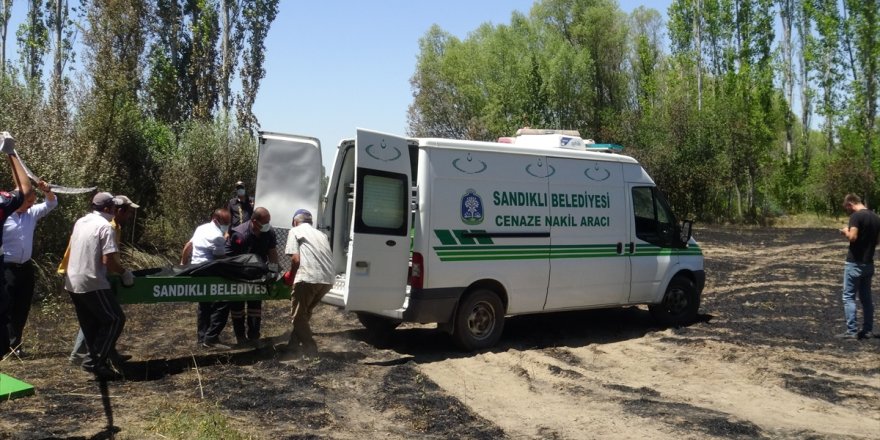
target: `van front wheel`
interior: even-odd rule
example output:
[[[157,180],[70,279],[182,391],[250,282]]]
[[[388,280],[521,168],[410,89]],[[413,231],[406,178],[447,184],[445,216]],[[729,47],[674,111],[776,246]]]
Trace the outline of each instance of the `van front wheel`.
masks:
[[[668,286],[662,302],[659,304],[649,305],[649,310],[653,318],[660,324],[666,326],[679,326],[689,324],[696,319],[700,301],[699,294],[692,281],[684,277],[678,276],[671,280]]]
[[[486,289],[479,289],[474,291],[460,302],[455,318],[453,329],[453,337],[457,345],[464,350],[471,351],[487,348],[495,345],[500,338],[503,331],[505,313],[502,302],[496,293]]]

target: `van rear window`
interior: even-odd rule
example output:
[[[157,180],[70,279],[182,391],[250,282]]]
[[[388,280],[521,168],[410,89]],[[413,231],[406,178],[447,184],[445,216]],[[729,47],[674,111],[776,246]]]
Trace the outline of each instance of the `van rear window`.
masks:
[[[409,194],[406,175],[368,170],[363,170],[358,183],[357,197],[361,200],[357,203],[355,225],[357,232],[396,235],[406,235],[407,219],[409,212]]]

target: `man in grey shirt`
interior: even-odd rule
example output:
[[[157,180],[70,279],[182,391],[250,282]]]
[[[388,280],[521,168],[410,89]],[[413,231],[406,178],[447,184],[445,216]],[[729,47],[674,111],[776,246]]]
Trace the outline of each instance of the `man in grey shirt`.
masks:
[[[64,279],[64,287],[71,297],[88,350],[88,355],[82,364],[82,369],[95,375],[98,380],[119,379],[121,375],[111,367],[108,360],[122,331],[126,318],[112,291],[107,275],[107,271],[122,274],[123,285],[129,286],[133,284],[133,277],[131,271],[123,269],[119,261],[116,238],[110,222],[117,208],[117,201],[110,193],[102,192],[95,195],[92,200],[93,211],[77,220],[70,238],[70,257]]]
[[[291,297],[292,330],[286,351],[313,356],[318,350],[309,323],[314,309],[333,284],[335,276],[330,245],[326,235],[312,226],[312,214],[303,208],[294,213],[293,227],[289,232],[285,253],[291,257],[291,268],[289,273],[285,275],[286,279],[292,279],[294,286]]]

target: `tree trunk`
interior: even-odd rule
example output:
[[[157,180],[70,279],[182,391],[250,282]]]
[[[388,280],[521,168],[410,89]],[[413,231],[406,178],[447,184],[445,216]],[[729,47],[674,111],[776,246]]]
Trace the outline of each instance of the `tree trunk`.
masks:
[[[62,77],[63,59],[63,19],[66,15],[67,4],[66,0],[56,0],[54,5],[55,9],[54,21],[53,25],[55,34],[55,46],[54,69],[54,80],[57,86],[59,85]]]
[[[697,102],[698,112],[701,112],[702,106],[702,50],[701,46],[702,34],[702,0],[695,0],[695,14],[693,22],[696,52],[696,57],[697,95]]]
[[[789,108],[785,113],[785,128],[786,132],[785,155],[786,163],[790,160],[792,152],[793,134],[793,122],[792,120],[794,79],[793,70],[792,39],[791,35],[792,25],[792,0],[779,0],[779,7],[783,33],[782,46],[783,68],[783,83],[784,91]]]
[[[0,73],[5,77],[6,69],[6,45],[8,26],[9,19],[11,14],[10,10],[12,6],[12,0],[3,0],[2,5],[3,5],[2,12],[2,23],[0,23]]]

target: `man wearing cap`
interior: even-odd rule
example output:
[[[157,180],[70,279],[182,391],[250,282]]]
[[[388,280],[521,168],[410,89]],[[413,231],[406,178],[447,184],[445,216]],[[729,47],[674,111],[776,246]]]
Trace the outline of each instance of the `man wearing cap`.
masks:
[[[5,289],[9,297],[10,303],[8,314],[9,347],[19,357],[23,356],[22,335],[30,311],[34,290],[34,268],[32,259],[34,231],[38,220],[44,217],[57,206],[58,201],[50,186],[44,180],[38,183],[40,189],[45,195],[46,201],[36,205],[36,192],[32,190],[25,194],[25,202],[6,219],[3,229],[3,249]]]
[[[117,199],[117,211],[110,223],[114,230],[117,239],[117,243],[122,243],[122,225],[128,222],[132,218],[134,217],[135,212],[134,210],[140,207],[140,206],[124,195],[115,195],[114,198]]]
[[[291,269],[284,279],[292,279],[293,287],[291,298],[292,329],[286,351],[296,353],[301,352],[306,355],[316,355],[318,350],[309,323],[314,309],[334,284],[335,272],[333,267],[332,252],[327,236],[313,227],[312,215],[308,210],[300,209],[295,212],[292,223],[293,228],[289,230],[285,253],[291,257]]]
[[[110,223],[121,201],[105,191],[95,195],[92,200],[93,211],[78,219],[74,226],[70,239],[70,256],[64,279],[64,288],[69,294],[74,305],[79,323],[85,338],[88,354],[82,364],[83,370],[94,374],[97,379],[116,379],[121,376],[110,366],[109,361],[125,323],[125,315],[112,292],[107,276],[108,271],[121,274],[123,285],[130,286],[134,283],[132,273],[121,266],[118,255],[118,246],[115,235]]]
[[[232,256],[250,253],[257,255],[270,263],[278,264],[278,258],[276,250],[277,241],[276,236],[270,225],[271,216],[268,210],[262,207],[257,207],[249,221],[231,229],[225,244],[225,256]],[[229,308],[238,345],[259,341],[260,336],[262,301],[258,300],[245,301],[239,301],[229,302]],[[245,316],[247,320],[247,330],[245,326]]]
[[[238,181],[235,186],[236,190],[235,196],[228,203],[227,209],[229,210],[231,217],[231,227],[233,228],[249,221],[253,215],[254,209],[253,204],[250,202],[244,182]]]
[[[230,222],[230,212],[224,208],[218,208],[212,213],[211,221],[197,227],[192,237],[183,248],[181,257],[180,264],[201,264],[225,255],[225,236],[228,230]],[[219,336],[226,324],[229,312],[228,302],[210,302],[204,301],[198,303],[197,326],[197,339],[200,346],[207,348],[230,348],[220,341]]]
[[[133,202],[126,195],[117,195],[113,197],[116,208],[110,223],[116,241],[117,247],[121,245],[122,241],[122,224],[128,221],[133,216],[134,210],[141,206]],[[82,363],[88,352],[84,335],[81,328],[78,332],[74,342],[74,346],[69,358],[70,362],[74,364],[78,364]],[[68,263],[70,250],[70,243],[69,243],[58,269],[59,274],[64,275]],[[131,355],[117,353],[115,346],[111,352],[110,358],[118,363],[131,359]]]
[[[0,150],[7,155],[7,162],[9,163],[16,188],[12,192],[0,191],[0,221],[5,222],[6,218],[19,208],[24,202],[26,194],[32,191],[31,184],[21,163],[15,152],[15,141],[7,132],[1,132],[0,137]],[[10,301],[6,289],[0,288],[0,360],[10,352],[8,328],[8,309]],[[0,287],[4,284],[3,277],[4,269],[0,271]],[[0,234],[0,248],[3,244],[2,234]],[[3,265],[3,260],[0,256],[0,269]]]

